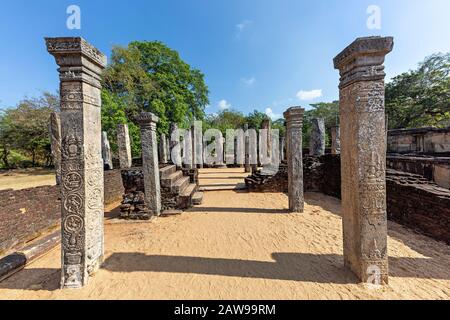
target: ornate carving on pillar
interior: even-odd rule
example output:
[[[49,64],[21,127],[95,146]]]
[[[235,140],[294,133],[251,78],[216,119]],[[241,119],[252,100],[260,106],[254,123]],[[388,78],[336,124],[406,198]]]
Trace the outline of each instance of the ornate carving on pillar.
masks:
[[[340,70],[341,79],[340,86],[340,110],[342,185],[342,205],[344,240],[344,261],[363,282],[377,282],[381,284],[388,282],[387,228],[385,173],[386,145],[384,99],[384,79],[385,75],[383,63],[386,55],[393,49],[393,37],[369,37],[357,39],[334,59],[335,68]]]
[[[98,50],[81,38],[46,38],[47,51],[54,56],[59,68],[60,79],[61,121],[61,134],[62,138],[61,159],[62,245],[62,276],[61,287],[66,288],[79,288],[87,284],[89,276],[97,270],[102,262],[104,249],[103,244],[103,164],[101,152],[101,94],[100,75],[106,64],[106,57]]]
[[[159,122],[159,118],[153,114],[148,112],[142,112],[135,120],[139,123],[141,132],[142,156],[142,167],[144,178],[145,200],[147,206],[150,212],[155,216],[159,216],[161,212],[161,201],[160,180],[158,158],[158,144],[156,132],[157,124]]]
[[[61,184],[61,125],[60,114],[56,112],[52,112],[50,119],[50,125],[49,132],[50,130],[51,149],[54,167],[55,167],[56,180],[56,184],[59,185]]]
[[[291,107],[284,114],[286,122],[286,132],[288,148],[287,149],[288,177],[289,207],[291,212],[300,213],[304,212],[303,171],[302,148],[302,133],[304,109],[297,107]]]

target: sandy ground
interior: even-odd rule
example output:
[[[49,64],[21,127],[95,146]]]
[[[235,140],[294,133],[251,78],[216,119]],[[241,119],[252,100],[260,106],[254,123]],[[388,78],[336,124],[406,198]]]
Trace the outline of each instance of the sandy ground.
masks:
[[[5,172],[0,172],[0,190],[10,189],[19,190],[27,188],[31,188],[41,186],[56,185],[54,170],[42,169],[24,169],[22,170],[13,170]]]
[[[60,266],[59,247],[55,249],[25,269],[0,284],[0,298],[5,299],[450,299],[450,247],[426,237],[414,233],[395,223],[389,223],[390,284],[382,289],[372,289],[358,283],[352,273],[343,267],[340,204],[338,200],[319,194],[306,194],[306,210],[304,214],[286,214],[288,202],[284,194],[250,194],[240,191],[214,191],[205,193],[203,205],[192,209],[180,216],[159,219],[145,223],[117,223],[113,220],[107,220],[105,227],[105,262],[102,268],[90,281],[87,287],[80,290],[59,290]],[[216,175],[221,178],[226,175],[233,176],[241,171],[226,169],[231,172]],[[210,170],[204,170],[202,177],[209,176]],[[212,181],[202,179],[202,184]]]

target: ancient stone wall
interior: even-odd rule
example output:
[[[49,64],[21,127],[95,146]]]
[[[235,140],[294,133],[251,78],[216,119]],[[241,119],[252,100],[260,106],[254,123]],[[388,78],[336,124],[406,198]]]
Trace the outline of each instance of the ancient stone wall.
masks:
[[[388,134],[388,152],[393,153],[450,153],[450,127],[445,129],[429,128],[403,129],[395,130],[390,130]]]
[[[387,189],[387,198],[388,218],[401,224],[416,230],[437,240],[450,244],[450,191],[438,186],[419,175],[392,170],[388,168],[386,177]]]
[[[43,186],[39,187],[20,190],[6,190],[0,191],[0,256],[9,250],[19,245],[32,240],[48,230],[59,227],[61,219],[61,214],[59,186]],[[105,198],[104,196],[105,206],[121,200],[123,193],[123,187],[120,170],[104,171]]]
[[[393,169],[405,172],[421,175],[429,180],[433,181],[440,186],[445,188],[450,189],[450,157],[437,157],[425,156],[391,155],[387,155],[387,167]]]

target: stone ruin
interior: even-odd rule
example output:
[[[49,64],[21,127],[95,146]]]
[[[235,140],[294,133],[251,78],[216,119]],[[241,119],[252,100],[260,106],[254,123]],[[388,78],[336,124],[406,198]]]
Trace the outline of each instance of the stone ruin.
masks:
[[[291,107],[284,114],[286,122],[286,136],[276,141],[269,135],[267,154],[272,161],[267,168],[274,164],[271,154],[273,148],[280,149],[279,170],[274,174],[258,171],[249,155],[257,145],[249,143],[258,137],[250,137],[247,126],[244,138],[245,153],[242,160],[246,172],[254,172],[245,180],[250,191],[270,192],[287,192],[289,199],[289,211],[300,214],[304,209],[304,191],[319,191],[342,199],[345,264],[365,283],[374,275],[381,284],[388,283],[387,241],[387,217],[418,229],[427,234],[450,243],[450,191],[438,186],[420,174],[384,169],[392,161],[386,153],[388,138],[390,149],[405,143],[397,133],[386,136],[384,108],[384,58],[393,48],[393,38],[370,37],[357,39],[334,59],[335,68],[340,70],[340,125],[332,128],[332,143],[331,154],[325,154],[325,134],[323,120],[317,118],[314,122],[309,156],[302,149],[303,108]],[[52,116],[51,123],[52,151],[61,191],[61,253],[62,263],[61,284],[62,288],[79,288],[87,284],[88,279],[99,267],[103,260],[103,240],[104,168],[113,169],[108,138],[100,129],[100,75],[106,64],[106,57],[82,38],[46,38],[47,49],[55,58],[60,74],[61,114]],[[159,120],[154,114],[143,112],[135,120],[140,124],[142,147],[142,166],[133,165],[127,125],[118,125],[118,144],[122,183],[125,188],[120,218],[146,220],[162,215],[178,214],[183,210],[201,202],[203,194],[198,191],[198,167],[203,166],[195,160],[206,156],[204,142],[195,148],[191,143],[204,140],[193,128],[183,140],[186,152],[184,156],[195,161],[183,167],[173,157],[181,142],[172,138],[177,125],[171,124],[170,139],[163,135],[157,140],[156,127]],[[223,153],[223,137],[218,135],[219,145],[217,152]],[[415,146],[430,145],[415,137]],[[433,207],[433,217],[422,213]],[[440,145],[440,151],[446,148],[446,143]],[[433,134],[432,141],[439,139]]]

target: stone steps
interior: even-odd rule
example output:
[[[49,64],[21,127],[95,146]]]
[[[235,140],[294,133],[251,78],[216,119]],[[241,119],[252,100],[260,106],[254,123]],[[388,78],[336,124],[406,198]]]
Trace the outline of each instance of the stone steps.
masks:
[[[161,186],[164,187],[168,188],[172,188],[176,182],[177,181],[184,176],[182,171],[175,171],[175,172],[169,175],[167,175],[163,178],[161,178]]]
[[[198,187],[195,183],[190,183],[187,187],[183,189],[179,196],[178,203],[179,207],[182,209],[186,209],[190,208],[193,204],[192,200],[193,196],[196,192]]]
[[[176,180],[171,189],[172,189],[172,192],[175,193],[179,194],[188,186],[190,182],[190,178],[187,176],[182,176],[182,177],[177,180]]]
[[[192,197],[192,204],[195,205],[201,205],[203,201],[203,199],[204,193],[202,192],[196,192]]]
[[[167,179],[168,177],[169,176],[177,171],[176,166],[174,165],[168,165],[160,169],[160,178],[163,179]]]

